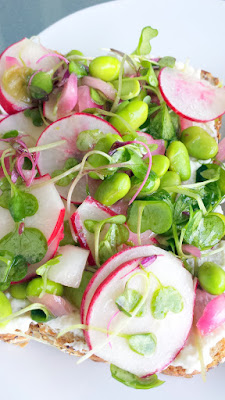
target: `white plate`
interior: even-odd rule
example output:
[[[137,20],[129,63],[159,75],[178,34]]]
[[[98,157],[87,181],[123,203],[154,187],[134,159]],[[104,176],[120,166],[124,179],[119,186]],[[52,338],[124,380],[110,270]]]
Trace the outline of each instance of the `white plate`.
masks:
[[[173,55],[184,62],[189,57],[193,66],[203,68],[224,79],[225,75],[225,59],[224,48],[225,26],[225,5],[224,1],[194,0],[126,0],[107,3],[86,9],[71,15],[61,20],[44,31],[40,35],[42,43],[46,46],[64,52],[73,48],[79,49],[88,55],[94,55],[99,54],[101,48],[112,47],[129,52],[136,47],[140,31],[144,25],[150,25],[159,30],[159,36],[152,42],[154,54],[165,55]],[[126,387],[111,379],[108,366],[88,361],[76,367],[76,358],[64,354],[53,348],[36,343],[32,343],[23,350],[19,348],[0,343],[1,357],[1,395],[9,400],[29,400],[52,399],[56,400],[75,399],[81,400],[88,399],[94,400],[107,398],[107,400],[127,398],[131,400],[138,398],[141,400],[150,398],[172,400],[180,399],[185,400],[201,398],[205,400],[217,399],[224,396],[224,381],[225,365],[210,371],[207,376],[207,382],[203,383],[200,376],[187,380],[180,378],[162,376],[166,382],[163,386],[149,391],[136,391]]]

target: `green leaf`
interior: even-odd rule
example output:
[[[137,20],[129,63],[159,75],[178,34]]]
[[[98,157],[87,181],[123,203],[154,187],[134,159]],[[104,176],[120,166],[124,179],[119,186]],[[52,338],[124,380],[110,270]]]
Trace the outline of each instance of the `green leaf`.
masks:
[[[23,233],[21,235],[16,231],[10,233],[3,237],[0,241],[0,250],[7,250],[13,254],[23,256],[28,264],[33,264],[41,261],[45,255],[48,247],[46,239],[42,232],[35,228],[25,228]]]
[[[132,313],[139,304],[143,297],[139,292],[134,289],[129,289],[131,288],[126,287],[123,293],[118,297],[117,298],[115,302],[119,310],[129,317],[132,317]],[[137,313],[136,317],[142,317],[144,313],[144,308],[142,307],[140,311]]]
[[[161,68],[165,67],[168,67],[173,68],[175,66],[176,58],[169,56],[164,56],[166,57],[162,57],[158,62],[158,64]]]
[[[127,216],[127,224],[129,228],[132,232],[137,233],[138,231],[140,209],[143,208],[141,215],[140,233],[142,233],[149,229],[153,232],[159,234],[164,233],[169,230],[172,224],[173,217],[171,208],[166,202],[159,200],[154,201],[154,200],[147,201],[139,200],[135,200],[132,204],[128,209]]]
[[[141,64],[144,68],[143,72],[143,76],[145,76],[147,83],[148,83],[153,87],[157,87],[158,85],[158,80],[156,76],[155,72],[152,65],[150,61],[142,61]]]
[[[220,176],[220,170],[218,169],[210,168],[212,169],[207,169],[202,171],[201,174],[201,175],[204,179],[209,180],[213,179],[218,180]]]
[[[9,210],[11,215],[15,222],[20,222],[26,217],[32,216],[37,212],[38,208],[39,207],[38,202],[35,196],[29,193],[22,192],[17,189],[18,190],[14,190],[13,196],[10,198],[9,203]]]
[[[28,268],[28,264],[25,258],[21,255],[16,255],[13,261],[9,276],[11,282],[16,282],[21,280],[26,276]]]
[[[104,238],[99,244],[99,254],[100,264],[102,264],[107,260],[113,255],[117,253],[118,246],[119,246],[124,243],[126,243],[129,237],[129,232],[127,228],[123,225],[119,225],[114,223],[115,224],[111,224]]]
[[[11,187],[7,179],[8,178],[3,177],[0,181],[0,189],[2,192],[0,196],[0,206],[6,209],[8,209],[9,205],[9,202],[11,198]]]
[[[28,109],[24,111],[24,113],[25,117],[30,118],[32,119],[33,125],[39,127],[43,125],[43,120],[40,113],[39,109]]]
[[[64,287],[64,296],[75,306],[79,309],[80,309],[83,295],[86,288],[89,282],[93,276],[93,273],[88,271],[84,271],[83,273],[81,282],[79,287],[77,288]]]
[[[205,250],[210,248],[217,244],[221,240],[224,235],[225,229],[225,225],[222,218],[217,215],[212,213],[205,216],[203,216],[201,211],[197,211],[192,214],[188,223],[186,226],[186,229],[184,237],[184,241],[189,244],[193,245],[197,247],[201,250]]]
[[[154,29],[149,26],[143,28],[141,34],[138,45],[136,49],[133,54],[142,55],[146,55],[150,54],[151,50],[150,40],[151,40],[158,35],[158,30],[156,29]]]
[[[145,378],[141,378],[135,375],[116,366],[112,364],[111,363],[110,368],[111,374],[113,378],[127,386],[131,387],[135,389],[149,389],[160,386],[165,382],[158,379],[159,378],[155,374]]]
[[[7,251],[0,251],[0,286],[1,290],[5,290],[10,286],[11,282],[15,282],[19,281],[25,277],[27,273],[28,266],[26,261],[23,256],[17,255],[19,256],[14,257],[13,253],[11,253]]]
[[[156,290],[153,294],[152,300],[151,303],[151,310],[154,318],[157,319],[164,319],[169,311],[174,313],[178,313],[182,311],[183,307],[183,302],[181,294],[174,288],[170,286],[166,287],[162,287]]]
[[[129,159],[126,164],[126,167],[130,169],[136,177],[143,180],[146,175],[148,166],[146,164],[142,158],[137,152],[130,148],[127,148],[127,149],[129,155]]]
[[[98,129],[94,129],[96,130],[88,130],[80,132],[77,138],[76,144],[79,151],[87,151],[93,148],[96,143],[102,138],[105,137],[105,133],[102,132]]]
[[[85,220],[84,223],[85,228],[91,233],[94,233],[97,226],[101,226],[101,228],[106,224],[108,223],[113,224],[124,224],[126,221],[126,217],[123,215],[115,215],[117,216],[110,217],[103,220],[98,221],[94,220]]]
[[[73,73],[79,78],[80,78],[87,75],[88,74],[86,68],[81,63],[73,61],[72,60],[69,64],[69,72],[70,74]]]
[[[157,344],[157,340],[155,335],[152,333],[145,333],[143,334],[139,334],[129,335],[128,338],[128,343],[130,348],[135,352],[143,356],[149,357],[150,356],[155,352]]]
[[[171,116],[166,105],[164,104],[163,103],[160,110],[153,119],[150,119],[150,124],[149,131],[150,131],[153,138],[158,139],[171,140],[176,137],[176,133],[174,127],[171,117]]]
[[[8,276],[13,262],[14,257],[13,254],[6,251],[0,251],[0,282],[2,283],[7,281],[8,280]]]
[[[3,139],[14,138],[18,136],[19,134],[20,133],[16,130],[11,130],[7,132],[2,136]]]
[[[60,175],[70,169],[78,165],[78,161],[74,158],[68,158],[65,162],[64,166],[62,169],[53,171],[52,175],[50,176],[53,178]],[[68,186],[75,177],[77,176],[78,172],[73,172],[63,178],[59,179],[56,183],[56,185],[61,186]]]
[[[60,257],[63,255],[61,254],[58,255],[48,261],[44,264],[39,267],[36,271],[36,274],[42,276],[47,272],[50,267],[59,263],[60,261]]]

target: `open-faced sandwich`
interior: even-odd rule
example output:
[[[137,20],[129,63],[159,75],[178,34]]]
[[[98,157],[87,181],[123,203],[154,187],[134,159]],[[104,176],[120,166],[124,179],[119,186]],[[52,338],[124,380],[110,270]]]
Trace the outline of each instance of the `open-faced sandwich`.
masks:
[[[26,38],[6,49],[0,57],[0,102],[3,111],[0,128],[0,339],[23,346],[32,338],[52,345],[65,352],[80,356],[79,363],[89,358],[110,363],[112,377],[133,388],[145,389],[155,387],[164,383],[155,373],[162,373],[188,377],[201,372],[204,376],[206,371],[225,359],[225,219],[221,207],[225,194],[225,139],[220,141],[221,116],[225,113],[225,90],[220,81],[208,72],[197,70],[168,56],[157,58],[152,57],[150,41],[158,34],[156,29],[145,27],[142,31],[136,51],[129,55],[110,48],[107,55],[91,58],[74,49],[64,56]]]

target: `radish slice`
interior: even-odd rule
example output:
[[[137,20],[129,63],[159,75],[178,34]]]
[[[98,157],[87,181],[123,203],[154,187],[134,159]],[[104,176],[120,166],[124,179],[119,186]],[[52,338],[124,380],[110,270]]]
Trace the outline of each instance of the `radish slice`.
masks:
[[[2,84],[2,80],[4,73],[8,68],[8,63],[9,57],[14,58],[21,66],[21,58],[26,65],[26,66],[34,70],[41,69],[42,71],[46,71],[50,70],[58,63],[58,59],[53,57],[46,58],[42,60],[39,64],[35,64],[37,60],[44,55],[49,53],[49,50],[45,48],[41,45],[32,41],[32,40],[25,38],[20,41],[8,47],[2,54],[0,58],[0,103],[1,105],[7,113],[12,114],[18,111],[23,110],[30,107],[31,103],[30,104],[20,100],[14,98],[5,91]]]
[[[225,161],[225,138],[223,138],[219,143],[217,156],[216,157],[217,160],[221,162]]]
[[[61,140],[66,140],[66,143],[58,147],[41,152],[39,157],[38,166],[40,174],[44,175],[48,173],[51,175],[53,171],[63,168],[66,160],[71,157],[75,157],[78,161],[82,160],[84,153],[78,150],[76,144],[77,137],[79,133],[85,130],[93,130],[98,129],[104,133],[111,133],[120,135],[114,127],[106,121],[98,117],[87,114],[77,113],[59,120],[47,127],[44,131],[37,143],[37,146],[41,145],[45,145]],[[87,197],[86,189],[86,185],[83,184],[78,186],[82,189],[82,196],[79,189],[76,189],[73,195],[72,201],[79,204],[81,202]],[[56,186],[62,197],[66,199],[70,185],[67,187]],[[97,189],[98,182],[93,182],[94,180],[88,181],[91,194],[94,194],[95,190],[91,190],[92,186]]]
[[[165,145],[165,141],[162,139],[154,139],[151,135],[144,132],[139,132],[141,131],[137,132],[139,136],[141,136],[145,138],[147,142],[148,145],[155,144],[158,146],[156,150],[151,151],[151,154],[154,155],[164,155],[166,150]]]
[[[25,117],[24,112],[22,111],[12,115],[10,115],[6,117],[1,121],[0,122],[0,134],[3,134],[11,130],[15,130],[15,129],[19,131],[19,134],[26,135],[22,139],[26,144],[28,147],[35,146],[36,143],[45,128],[45,127],[44,123],[43,126],[39,127],[34,126],[32,120],[29,118]]]
[[[32,296],[28,297],[28,300],[33,303],[39,303],[43,305],[56,317],[60,317],[64,315],[68,315],[72,313],[74,311],[74,307],[65,299],[60,296],[58,296],[51,294],[47,294],[47,293],[40,297],[34,297]]]
[[[91,97],[90,92],[90,88],[87,86],[83,85],[78,87],[78,99],[76,107],[76,111],[80,113],[84,110],[90,108],[101,108],[103,107],[99,105],[94,102]]]
[[[150,355],[141,355],[131,349],[126,338],[110,335],[109,337],[112,347],[108,346],[106,333],[90,329],[84,334],[88,337],[91,347],[97,356],[115,365],[140,377],[146,376],[161,371],[167,367],[177,355],[182,348],[188,336],[192,323],[195,294],[193,286],[193,282],[191,274],[183,267],[181,261],[174,256],[165,251],[152,247],[152,255],[163,255],[163,257],[157,257],[153,263],[145,268],[145,270],[153,273],[146,302],[146,307],[143,315],[139,318],[130,318],[122,312],[118,314],[111,323],[110,330],[114,333],[118,328],[122,334],[132,335],[152,333],[155,338],[156,347]],[[142,259],[137,259],[127,262],[118,268],[104,280],[95,292],[88,310],[87,319],[87,325],[94,326],[106,330],[110,320],[118,309],[114,301],[124,292],[127,281],[133,276],[132,280],[129,283],[129,287],[144,295],[143,284],[146,276],[145,272],[140,270],[140,274],[132,273],[139,266]],[[183,307],[177,314],[169,310],[164,319],[157,319],[153,317],[150,306],[152,299],[153,293],[159,288],[157,280],[154,276],[159,279],[164,287],[172,286],[173,289],[177,290],[182,297]]]
[[[82,277],[83,272],[86,264],[89,253],[90,252],[86,250],[72,245],[65,245],[67,246],[60,247],[57,253],[62,255],[59,259],[59,263],[54,265],[49,269],[48,274],[48,278],[53,281],[61,284],[65,286],[76,288],[79,287]]]
[[[102,92],[109,100],[114,101],[116,96],[116,90],[113,86],[113,85],[100,79],[89,76],[86,76],[82,78],[82,85],[85,85],[93,88]]]
[[[198,79],[188,74],[172,68],[164,67],[159,74],[159,88],[164,99],[170,108],[178,114],[192,121],[205,122],[214,120],[225,113],[225,87],[219,88],[212,85],[204,80]]]
[[[58,233],[48,247],[47,253],[46,254],[44,258],[38,263],[29,265],[28,270],[26,277],[22,280],[18,282],[12,282],[12,284],[21,283],[26,282],[32,279],[36,276],[36,271],[40,266],[44,264],[48,261],[55,256],[59,246],[60,241],[62,240],[64,236],[63,234],[64,226],[62,225]]]
[[[59,120],[53,123],[45,129],[37,143],[37,146],[46,145],[61,140],[66,140],[66,143],[58,147],[41,152],[38,164],[39,169],[41,174],[44,175],[48,172],[50,174],[57,169],[61,169],[64,165],[65,161],[70,157],[74,157],[80,161],[83,157],[83,153],[77,149],[76,142],[79,133],[86,130],[94,130],[98,129],[104,133],[110,133],[120,135],[114,127],[106,121],[98,117],[89,114],[77,113]]]
[[[223,324],[225,323],[225,294],[221,294],[223,295],[217,296],[210,301],[206,306],[201,317],[200,318],[197,323],[197,327],[202,335],[207,335]]]
[[[100,203],[89,196],[85,200],[77,210],[71,217],[71,221],[74,232],[77,237],[80,244],[84,249],[90,250],[90,254],[88,260],[90,265],[95,265],[94,234],[89,232],[84,225],[84,221],[88,219],[92,219],[98,221],[111,217],[116,215],[112,210],[105,206]],[[107,233],[103,227],[102,234]]]
[[[58,104],[58,108],[57,117],[60,118],[65,116],[73,110],[77,102],[78,97],[77,80],[77,76],[72,73],[69,77],[63,88]]]
[[[54,239],[57,235],[62,225],[65,213],[65,209],[62,201],[53,183],[50,183],[39,188],[31,188],[30,193],[36,197],[38,201],[39,207],[37,211],[33,216],[25,218],[25,226],[39,229],[43,233],[47,240],[49,245]],[[1,226],[0,239],[7,234],[13,231],[15,223],[10,214],[8,210],[0,207],[0,214]],[[44,176],[46,177],[37,178],[33,181],[33,185],[43,182],[51,178],[48,176]]]
[[[106,261],[94,275],[90,281],[85,291],[82,299],[81,308],[81,320],[83,324],[86,324],[86,318],[88,309],[92,298],[95,292],[101,283],[106,279],[108,275],[118,267],[124,263],[139,257],[146,257],[151,256],[154,254],[164,254],[166,251],[159,249],[152,245],[145,245],[141,246],[133,247],[123,250],[118,253],[114,255]]]

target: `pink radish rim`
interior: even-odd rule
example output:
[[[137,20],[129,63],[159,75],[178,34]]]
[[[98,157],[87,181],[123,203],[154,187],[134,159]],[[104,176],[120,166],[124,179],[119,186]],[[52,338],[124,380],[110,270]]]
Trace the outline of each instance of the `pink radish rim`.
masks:
[[[207,119],[208,120],[197,119],[193,119],[186,115],[181,112],[180,112],[173,106],[164,93],[161,88],[161,77],[163,70],[167,67],[163,67],[165,68],[162,68],[158,76],[159,86],[160,92],[163,98],[167,104],[176,114],[181,116],[186,119],[194,122],[198,122],[203,123],[213,121],[219,118],[225,114],[223,113],[222,113],[215,118]]]

